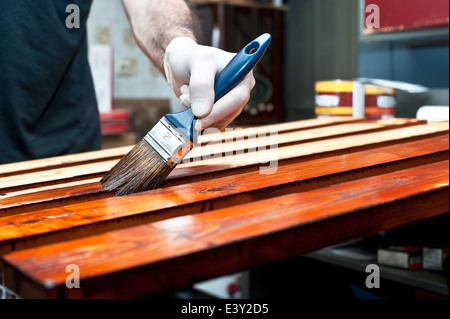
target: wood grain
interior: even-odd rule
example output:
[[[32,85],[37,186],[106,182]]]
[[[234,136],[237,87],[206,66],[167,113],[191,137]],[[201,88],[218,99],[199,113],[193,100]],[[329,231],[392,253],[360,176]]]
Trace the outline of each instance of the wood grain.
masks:
[[[448,189],[448,161],[435,163],[298,193],[291,194],[196,215],[187,216],[71,241],[15,252],[4,257],[6,283],[24,296],[55,297],[120,297],[124,291],[130,293],[132,297],[181,287],[187,284],[231,271],[238,271],[246,267],[280,259],[360,236],[371,234],[448,211],[448,196],[442,196]],[[66,268],[67,264],[77,264],[81,270],[80,289],[65,289]],[[27,291],[21,291],[21,287],[9,279],[16,277],[27,278],[29,285]],[[105,284],[113,275],[120,276],[121,281],[112,281],[106,289]],[[431,206],[422,202],[424,194],[433,199]],[[348,227],[346,232],[341,231],[343,226]],[[142,276],[143,272],[153,275]],[[225,258],[227,252],[232,254]]]
[[[280,160],[308,155],[323,156],[333,151],[339,151],[335,153],[349,152],[360,149],[364,149],[387,145],[392,145],[403,141],[420,139],[447,134],[449,129],[449,122],[443,123],[435,123],[424,125],[417,125],[413,127],[409,127],[397,128],[379,132],[363,133],[337,138],[331,136],[326,140],[288,146],[279,148],[258,150],[258,152],[239,154],[225,154],[228,156],[213,156],[209,159],[206,155],[201,161],[183,162],[184,167],[198,166],[200,162],[203,165],[210,165],[221,164],[227,167],[230,165],[238,166],[247,163],[254,158],[261,163],[267,163],[274,159]],[[191,158],[187,156],[188,161]]]
[[[354,123],[367,122],[367,120],[358,118],[348,117],[330,117],[328,118],[318,118],[306,120],[302,120],[254,127],[257,130],[262,129],[266,132],[288,133],[295,131],[306,131],[310,129],[326,127],[350,123]],[[198,142],[202,145],[217,141],[234,139],[246,136],[245,130],[236,129],[236,127],[231,127],[225,129],[220,132],[216,132],[215,130],[205,130],[205,134],[198,137]],[[416,123],[419,121],[412,119],[397,119],[397,125],[403,120],[404,124],[408,123]]]
[[[339,125],[320,127],[313,127],[306,130],[298,129],[294,131],[280,132],[275,128],[260,127],[240,129],[235,129],[232,133],[227,135],[225,131],[222,135],[215,135],[213,140],[207,144],[199,143],[199,147],[194,147],[188,155],[187,158],[200,160],[202,156],[209,154],[216,154],[218,149],[223,155],[231,152],[240,153],[247,152],[251,149],[280,147],[295,144],[317,141],[332,137],[336,138],[364,132],[365,133],[373,132],[401,127],[424,124],[424,122],[416,120],[390,119],[388,120],[366,121],[367,122],[338,123]],[[277,135],[276,141],[269,138],[272,133]],[[270,144],[276,142],[276,145]]]
[[[91,180],[84,180],[70,183],[62,184],[61,188],[48,187],[34,188],[30,190],[11,192],[3,195],[0,199],[0,216],[4,217],[15,214],[45,209],[55,207],[59,205],[67,205],[112,196],[112,194],[108,193],[103,190],[98,182],[100,178],[96,178]],[[403,146],[403,150],[407,150],[411,153],[405,153],[402,155],[411,154],[415,156],[432,156],[437,159],[444,159],[442,152],[446,152],[446,144],[448,144],[448,138],[444,137],[439,137],[424,141],[417,141]],[[222,177],[220,172],[205,167],[202,171],[193,172],[193,174],[198,173],[198,177],[191,175],[183,169],[178,169],[173,181],[166,184],[175,184],[175,180],[180,184],[188,181],[198,181]],[[387,150],[380,149],[379,152],[385,152],[390,150],[388,146]],[[426,161],[423,157],[422,162]]]
[[[29,247],[83,235],[90,234],[183,215],[194,214],[221,207],[225,207],[261,199],[332,184],[433,162],[448,158],[448,136],[436,137],[426,141],[418,141],[392,146],[388,146],[360,152],[322,158],[278,167],[276,174],[262,174],[258,171],[210,179],[198,182],[173,186],[117,198],[108,198],[84,202],[45,210],[19,214],[14,214],[14,198],[9,209],[4,208],[3,213],[12,215],[0,218],[0,253],[24,247]],[[92,188],[97,189],[101,186],[93,184]],[[33,197],[28,204],[33,207]],[[73,230],[77,227],[82,229]]]
[[[81,164],[87,164],[106,160],[119,159],[121,158],[131,150],[132,146],[127,146],[125,147],[115,148],[104,150],[81,153],[70,155],[58,156],[50,158],[19,162],[10,164],[0,165],[0,177],[2,177],[20,174],[26,174],[38,171],[73,166],[77,166]]]
[[[252,152],[234,152],[230,155],[229,148],[236,151],[241,148],[234,143],[226,143],[213,146],[217,151],[213,155],[209,155],[211,150],[207,148],[200,153],[204,155],[200,158],[196,156],[196,148],[192,151],[194,155],[188,155],[183,163],[179,164],[168,178],[169,179],[183,175],[188,176],[197,170],[205,174],[205,170],[224,171],[235,168],[252,165],[259,163],[266,163],[282,161],[291,158],[297,158],[308,155],[316,155],[334,151],[341,152],[345,149],[361,147],[376,143],[389,143],[398,142],[405,137],[409,139],[422,138],[428,135],[443,133],[448,129],[448,125],[421,125],[383,132],[367,133],[363,136],[359,134],[337,138],[335,132],[336,128],[327,128],[325,132],[316,129],[312,130],[316,136],[329,136],[326,141],[318,141],[306,143],[302,149],[298,147],[302,139],[295,140],[294,134],[289,134],[290,137],[286,140],[290,146],[282,147],[275,144],[274,147],[260,148],[254,147]],[[108,160],[103,162],[88,164],[83,163],[75,167],[52,169],[33,173],[8,176],[0,179],[0,194],[6,194],[30,188],[31,189],[54,185],[57,189],[62,184],[95,177],[100,177],[115,164],[118,160]],[[261,140],[265,144],[279,143],[279,139],[270,137]],[[392,123],[386,121],[381,127],[391,128]],[[415,124],[416,122],[408,121],[407,124]],[[342,124],[337,127],[342,129]],[[359,124],[354,125],[360,128]],[[184,169],[180,173],[179,169]],[[379,124],[375,126],[380,128]]]
[[[249,267],[279,260],[337,243],[366,236],[448,212],[449,122],[427,124],[413,119],[370,120],[350,118],[328,118],[277,124],[253,129],[267,134],[252,137],[248,130],[230,130],[201,136],[200,148],[192,150],[184,162],[180,163],[161,187],[154,190],[116,198],[102,189],[98,179],[132,147],[64,156],[0,166],[0,253],[5,284],[24,298],[131,298],[172,291],[193,283],[242,270]],[[72,263],[81,267],[81,289],[65,288],[66,266]]]
[[[81,153],[70,155],[59,156],[43,159],[0,165],[0,177],[20,174],[24,174],[41,170],[45,170],[87,164],[95,162],[106,161],[121,158],[129,152],[133,146],[126,146],[124,147],[116,148],[105,150]],[[349,117],[332,118],[316,119],[289,122],[264,126],[265,130],[271,132],[275,131],[281,133],[328,126],[336,124],[357,122],[361,122],[361,119]],[[206,134],[199,137],[199,144],[205,144],[213,141],[239,137],[243,132],[236,130],[226,130],[222,132],[211,134]],[[408,118],[403,121],[410,121]]]
[[[353,133],[362,132],[366,133],[374,131],[391,129],[395,127],[417,125],[424,122],[413,120],[392,120],[369,121],[365,123],[355,123],[351,125],[344,122],[336,126],[312,127],[308,130],[299,134],[302,129],[296,131],[278,132],[275,139],[270,137],[269,132],[277,132],[276,126],[269,128],[251,128],[220,134],[208,134],[204,136],[214,136],[213,142],[195,147],[186,157],[186,161],[196,166],[203,165],[202,159],[209,159],[213,153],[214,157],[227,155],[231,152],[238,153],[255,152],[262,147],[271,148],[314,141],[330,137],[346,136]],[[107,150],[75,155],[70,155],[65,158],[61,157],[49,159],[47,167],[40,167],[45,163],[40,160],[29,162],[29,170],[17,172],[13,174],[14,170],[24,170],[24,163],[8,164],[6,169],[0,167],[0,192],[5,192],[21,190],[29,186],[33,188],[43,186],[53,185],[100,176],[112,168],[123,155],[123,151],[130,150],[129,146],[113,150]],[[2,177],[1,171],[5,172],[9,167],[11,171],[7,175]],[[262,132],[264,133],[263,137],[259,136],[252,137]],[[92,160],[98,155],[98,159]]]

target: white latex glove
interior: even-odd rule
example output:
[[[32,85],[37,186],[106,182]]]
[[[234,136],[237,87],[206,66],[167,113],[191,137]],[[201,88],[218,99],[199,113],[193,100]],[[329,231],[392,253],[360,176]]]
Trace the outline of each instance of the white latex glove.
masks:
[[[180,37],[172,40],[165,51],[164,66],[166,77],[169,84],[178,98],[185,108],[191,107],[193,113],[199,120],[196,124],[196,130],[205,129],[209,127],[214,127],[219,129],[223,129],[235,118],[240,114],[243,108],[250,98],[250,93],[255,84],[255,80],[252,71],[233,89],[227,94],[214,104],[214,81],[216,76],[229,62],[236,55],[213,47],[198,45],[193,39],[185,37]]]

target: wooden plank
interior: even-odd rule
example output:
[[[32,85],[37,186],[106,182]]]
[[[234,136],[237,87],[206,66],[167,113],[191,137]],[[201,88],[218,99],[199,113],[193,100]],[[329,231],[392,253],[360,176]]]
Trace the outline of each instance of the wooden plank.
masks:
[[[6,193],[12,190],[16,191],[29,188],[33,188],[51,185],[56,185],[62,183],[85,179],[91,179],[95,177],[100,177],[117,163],[116,159],[111,161],[101,162],[68,167],[64,168],[51,169],[43,171],[39,171],[26,174],[14,175],[6,177],[0,178],[0,193]]]
[[[303,131],[318,128],[354,123],[367,122],[367,119],[348,117],[330,117],[328,118],[317,118],[306,120],[302,120],[269,125],[259,126],[253,127],[258,130],[263,129],[266,133],[271,133],[275,132],[280,133],[287,133],[295,131]],[[204,135],[199,136],[199,143],[204,145],[214,141],[220,141],[238,138],[246,136],[246,132],[243,130],[236,129],[236,127],[231,127],[225,129],[220,132],[215,132],[215,130],[206,130]],[[416,124],[420,122],[414,119],[398,119],[394,122],[398,124]],[[389,123],[391,122],[385,119],[385,123]]]
[[[34,187],[30,189],[20,190],[19,191],[9,192],[4,194],[0,194],[0,197],[4,199],[22,195],[28,194],[31,192],[40,192],[50,190],[54,190],[66,187],[76,186],[98,182],[99,182],[100,178],[99,176],[98,178],[86,179],[79,180],[77,181],[64,183],[56,185],[52,185],[39,187]]]
[[[6,285],[24,297],[56,298],[60,297],[75,298],[136,297],[183,287],[185,285],[247,268],[259,264],[278,260],[344,241],[374,234],[386,230],[447,212],[449,203],[448,188],[448,161],[434,163],[303,192],[295,193],[196,215],[182,217],[94,236],[11,253],[3,257],[5,280]],[[64,284],[67,277],[66,266],[75,263],[80,269],[80,289],[67,289]]]
[[[216,165],[215,169],[219,170],[224,168],[229,169],[230,165],[234,167],[250,161],[254,161],[255,156],[258,163],[267,163],[275,159],[280,160],[308,155],[321,156],[334,152],[339,154],[343,151],[350,152],[354,150],[371,148],[386,145],[392,145],[404,141],[421,139],[448,133],[449,127],[449,122],[440,122],[410,127],[396,128],[385,131],[369,133],[362,133],[343,137],[331,138],[324,140],[302,144],[300,148],[297,144],[279,148],[258,150],[255,152],[235,154],[226,154],[218,152],[209,158],[205,156],[200,160],[194,160],[187,162],[190,158],[186,156],[186,160],[182,164],[186,167],[198,166],[200,162],[203,165]],[[268,142],[269,145],[273,143]]]
[[[25,174],[11,175],[7,177],[0,178],[0,192],[6,193],[12,190],[21,190],[27,187],[35,188],[35,187],[54,184],[55,185],[84,178],[90,178],[101,175],[110,169],[117,163],[118,159],[110,160],[106,160],[85,164],[82,157],[76,157],[81,161],[75,166],[61,167],[36,171]],[[375,130],[386,129],[405,124],[405,120],[399,119],[395,121],[371,121],[367,123],[361,123],[343,124],[336,126],[315,127],[300,134],[297,131],[278,135],[276,141],[276,146],[279,147],[291,143],[305,142],[313,140],[318,140],[335,135],[343,136],[357,132],[367,132]],[[192,161],[201,160],[202,156],[214,153],[219,145],[221,152],[234,152],[239,153],[252,148],[263,147],[268,140],[267,138],[253,137],[250,135],[258,133],[257,129],[249,128],[251,129],[237,130],[234,135],[243,139],[238,142],[223,142],[227,140],[218,139],[216,142],[196,147],[188,154],[187,158],[191,158]],[[274,132],[275,126],[271,128],[264,128],[263,132]],[[410,120],[407,124],[416,124],[421,122]],[[75,164],[73,155],[68,162]],[[91,160],[92,154],[88,154],[87,160]],[[293,128],[292,124],[285,128]],[[314,122],[317,125],[316,121],[311,121],[311,126]],[[276,139],[269,139],[273,143]],[[106,154],[118,154],[109,152]],[[31,161],[30,166],[35,164]],[[301,127],[306,126],[302,123]]]
[[[115,159],[119,159],[128,153],[133,146],[127,146],[116,148],[69,155],[59,156],[43,159],[0,165],[0,177],[3,177],[18,174],[24,174],[41,170],[45,170],[86,164],[103,161],[107,161]],[[363,120],[350,117],[344,117],[342,118],[330,118],[295,121],[265,126],[269,131],[288,132],[295,130],[299,130],[322,127],[342,123],[359,122]],[[207,134],[199,137],[199,142],[203,144],[217,139],[237,137],[242,133],[235,131],[224,131],[223,133]]]
[[[376,148],[358,152],[303,161],[278,167],[276,175],[262,174],[257,171],[168,187],[122,197],[102,199],[40,211],[8,216],[0,218],[0,254],[16,249],[21,249],[38,245],[102,232],[184,215],[197,213],[219,208],[231,206],[295,192],[303,191],[365,177],[448,159],[448,135],[413,142]],[[1,213],[8,213],[8,207]],[[34,208],[32,200],[29,204]]]
[[[207,147],[199,152],[193,151],[187,155],[185,160],[176,167],[198,167],[201,171],[204,165],[226,164],[219,167],[215,166],[215,170],[224,170],[247,164],[252,164],[264,162],[270,162],[295,157],[309,155],[305,150],[315,150],[319,153],[323,153],[324,148],[328,151],[342,149],[346,147],[366,145],[369,143],[386,142],[393,139],[397,141],[403,138],[412,138],[447,131],[448,125],[437,124],[433,125],[419,125],[412,127],[405,127],[391,133],[384,132],[362,133],[350,136],[329,138],[327,144],[320,140],[306,144],[303,150],[291,144],[295,141],[295,134],[289,134],[289,138],[284,141],[287,147],[279,147],[279,138],[270,136],[260,139],[260,143],[268,145],[267,150],[259,150],[256,145],[252,152],[246,152],[241,148],[248,146],[248,142],[240,143],[230,143],[233,150],[243,150],[236,151],[236,155],[230,156],[230,150],[226,143],[213,145],[214,155],[210,155],[211,149]],[[23,190],[29,187],[33,188],[69,182],[85,178],[91,179],[96,176],[100,176],[109,170],[118,160],[81,165],[73,167],[53,169],[22,175],[16,175],[0,178],[0,193],[4,194],[13,191]],[[337,134],[335,127],[320,129],[309,136],[309,140],[314,136],[318,138]],[[379,129],[392,127],[383,125],[375,127]],[[361,138],[361,134],[366,134],[370,139]],[[375,128],[370,124],[366,124],[366,128]],[[359,128],[362,128],[358,124],[354,124]],[[296,141],[302,141],[301,137]],[[200,158],[197,154],[203,154]],[[347,131],[352,129],[346,127]]]
[[[77,184],[79,185],[67,186],[60,188],[45,190],[41,190],[37,189],[32,192],[29,190],[22,194],[23,191],[19,191],[15,193],[10,193],[0,200],[0,217],[9,216],[29,212],[53,208],[60,206],[65,206],[114,196],[113,194],[104,190],[97,178],[95,181],[89,183],[84,181],[68,184]]]
[[[9,176],[19,174],[26,174],[38,171],[79,165],[93,163],[106,160],[119,159],[129,152],[133,146],[127,146],[125,147],[115,148],[104,150],[81,153],[69,155],[59,156],[49,158],[19,162],[1,165],[0,166],[0,177]]]
[[[193,148],[187,157],[193,160],[200,160],[202,156],[217,153],[217,150],[224,154],[235,152],[236,153],[242,153],[246,152],[250,149],[279,147],[322,140],[333,137],[334,138],[342,137],[358,133],[367,133],[407,126],[412,125],[424,124],[424,123],[413,119],[409,120],[401,119],[390,119],[386,120],[369,121],[354,123],[341,123],[339,125],[311,128],[307,130],[287,132],[278,132],[266,127],[252,127],[244,129],[240,129],[236,131],[233,138],[227,138],[225,134],[216,137],[213,141],[205,145],[199,144],[199,146]],[[277,138],[273,139],[269,138],[271,134],[277,134]]]
[[[64,184],[61,188],[50,186],[28,190],[7,193],[0,197],[0,215],[2,217],[36,210],[40,210],[102,198],[109,197],[113,195],[104,191],[98,182],[99,178],[85,180]],[[408,149],[412,157],[420,157],[429,155],[438,160],[444,159],[444,155],[438,156],[438,154],[448,150],[448,136],[446,137],[437,137],[424,141],[417,141],[403,147],[404,150]],[[178,185],[189,182],[195,182],[223,177],[223,173],[214,170],[214,168],[204,166],[202,171],[194,171],[184,168],[177,168],[171,176],[171,180],[165,183],[162,187]],[[232,171],[227,174],[234,174]],[[191,175],[196,173],[197,176]],[[425,163],[425,158],[422,163]],[[394,147],[389,148],[394,149]]]

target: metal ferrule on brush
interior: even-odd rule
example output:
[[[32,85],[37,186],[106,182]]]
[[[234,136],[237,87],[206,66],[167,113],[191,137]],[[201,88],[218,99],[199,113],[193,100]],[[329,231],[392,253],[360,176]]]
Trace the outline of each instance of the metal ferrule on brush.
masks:
[[[153,128],[144,138],[144,139],[165,161],[171,168],[175,167],[191,149],[193,145],[189,138],[178,129],[169,121],[164,116]]]

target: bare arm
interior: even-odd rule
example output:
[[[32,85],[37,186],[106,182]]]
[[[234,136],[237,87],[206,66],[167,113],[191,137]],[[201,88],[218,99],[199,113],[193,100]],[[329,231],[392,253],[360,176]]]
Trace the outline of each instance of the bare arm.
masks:
[[[131,25],[138,45],[141,49],[158,68],[164,73],[164,67],[163,63],[165,50],[171,40],[177,37],[188,37],[197,40],[198,22],[185,0],[122,0],[126,12]]]
[[[198,44],[199,28],[198,19],[185,0],[122,0],[137,43],[141,49],[166,77],[168,83],[185,107],[191,107],[193,114],[200,120],[196,124],[196,129],[201,130],[209,127],[224,128],[238,115],[249,99],[251,90],[255,84],[252,71],[233,89],[214,104],[215,97],[214,86],[216,76],[231,60],[234,54],[215,48]]]

